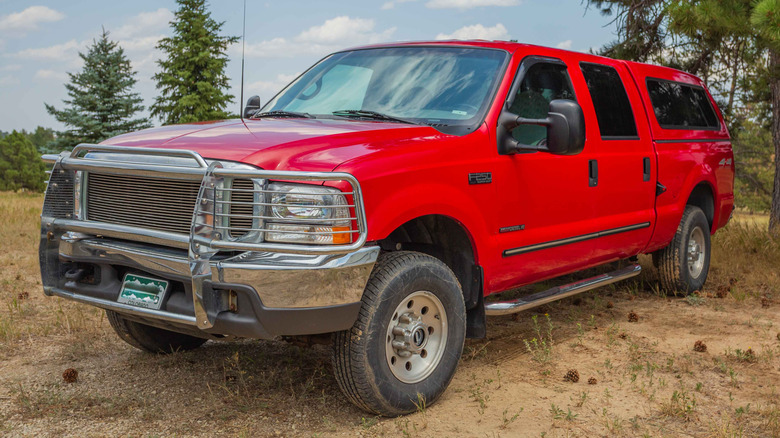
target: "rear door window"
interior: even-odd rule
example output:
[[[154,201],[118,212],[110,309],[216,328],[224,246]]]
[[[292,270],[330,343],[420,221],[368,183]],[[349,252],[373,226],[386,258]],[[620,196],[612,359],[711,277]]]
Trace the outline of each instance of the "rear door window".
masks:
[[[648,78],[646,82],[648,91],[656,119],[661,127],[665,129],[704,130],[720,130],[719,120],[705,91],[702,87],[677,82]]]
[[[623,83],[617,71],[612,67],[599,64],[581,63],[580,66],[588,87],[592,100],[597,118],[601,137],[605,139],[637,138],[637,129],[631,105]]]

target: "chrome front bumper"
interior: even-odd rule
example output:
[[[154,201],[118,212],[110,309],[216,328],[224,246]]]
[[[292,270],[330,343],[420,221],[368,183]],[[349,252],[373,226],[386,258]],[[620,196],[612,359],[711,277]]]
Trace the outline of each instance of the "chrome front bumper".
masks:
[[[380,249],[376,246],[365,246],[366,232],[360,185],[351,175],[339,173],[283,172],[226,168],[205,161],[194,152],[158,150],[80,144],[72,153],[48,158],[55,161],[53,173],[79,170],[106,173],[201,178],[202,182],[190,235],[180,235],[75,219],[69,215],[52,214],[52,199],[62,198],[55,184],[48,188],[44,209],[40,250],[41,271],[45,293],[115,311],[149,324],[175,329],[197,330],[206,334],[266,338],[288,335],[322,333],[350,328],[357,316],[363,291]],[[214,207],[214,180],[224,176],[291,180],[346,181],[352,188],[356,221],[356,239],[349,245],[310,246],[226,241],[214,228],[200,226],[209,220],[209,209]],[[160,310],[145,309],[116,302],[121,284],[120,274],[127,271],[138,272],[178,282],[180,289],[164,302]],[[86,151],[166,157],[167,163],[132,164],[80,157],[80,153]],[[94,267],[100,274],[96,284],[84,284],[66,277],[67,270],[84,265]],[[174,156],[178,160],[191,158],[197,166],[171,166],[170,161]]]

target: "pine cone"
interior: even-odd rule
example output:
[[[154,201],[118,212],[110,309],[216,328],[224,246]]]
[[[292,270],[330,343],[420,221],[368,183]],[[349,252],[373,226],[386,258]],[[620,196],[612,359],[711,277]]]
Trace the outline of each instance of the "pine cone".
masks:
[[[597,384],[597,379],[594,377],[590,377],[588,380],[588,384],[593,385]]]
[[[78,379],[78,371],[72,368],[67,368],[63,373],[63,378],[66,383],[73,383],[77,381]]]
[[[633,311],[631,311],[628,315],[628,322],[637,322],[639,321],[639,317],[638,314]]]
[[[697,340],[694,345],[694,351],[699,352],[705,352],[707,351],[707,347],[705,343],[704,344],[701,340]]]
[[[766,308],[770,307],[771,303],[771,299],[770,301],[767,297],[762,297],[761,300],[761,304],[762,308]]]
[[[610,309],[614,307],[614,303],[612,301],[608,301],[608,303],[606,305],[607,308]]]
[[[566,374],[564,378],[564,380],[569,381],[575,383],[579,381],[579,374],[577,370],[575,369],[570,369]]]
[[[19,301],[24,300],[29,298],[29,292],[25,291],[18,294],[17,298]]]

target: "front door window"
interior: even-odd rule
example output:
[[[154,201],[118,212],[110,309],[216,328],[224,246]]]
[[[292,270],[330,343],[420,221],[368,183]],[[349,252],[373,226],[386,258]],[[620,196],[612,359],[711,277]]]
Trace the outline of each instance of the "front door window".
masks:
[[[542,62],[533,64],[526,73],[518,89],[513,102],[509,110],[513,113],[525,118],[534,119],[543,119],[547,117],[550,100],[563,99],[576,100],[572,85],[566,67],[562,65]],[[545,126],[531,125],[521,125],[512,130],[512,137],[521,144],[528,145],[542,145],[546,143],[547,130]]]

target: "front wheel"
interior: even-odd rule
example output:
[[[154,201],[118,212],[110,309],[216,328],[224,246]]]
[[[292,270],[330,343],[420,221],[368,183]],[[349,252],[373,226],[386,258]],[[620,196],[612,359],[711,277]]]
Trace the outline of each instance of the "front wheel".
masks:
[[[670,293],[682,292],[687,294],[701,289],[706,281],[708,274],[711,252],[710,230],[708,221],[704,213],[700,208],[688,205],[685,209],[684,213],[673,240],[666,248],[653,253],[653,261],[658,270],[662,287]]]
[[[397,416],[412,412],[436,401],[446,389],[454,374],[463,349],[466,329],[466,312],[461,288],[453,272],[441,261],[425,254],[403,251],[382,255],[372,273],[365,290],[358,319],[351,330],[339,332],[334,335],[333,366],[339,386],[352,403],[367,411],[384,416]]]

